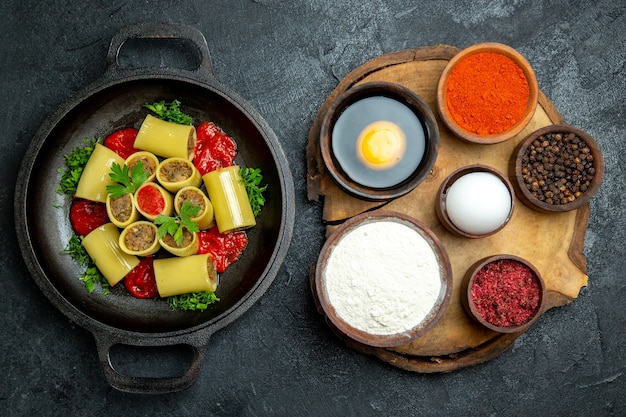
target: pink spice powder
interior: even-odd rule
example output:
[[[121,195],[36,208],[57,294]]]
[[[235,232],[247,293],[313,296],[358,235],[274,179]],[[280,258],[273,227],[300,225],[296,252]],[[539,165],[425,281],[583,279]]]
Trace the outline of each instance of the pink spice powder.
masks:
[[[524,324],[534,315],[540,305],[541,290],[537,278],[532,270],[518,261],[505,259],[488,263],[477,273],[471,291],[471,295],[477,311],[485,320],[494,325],[502,327],[518,326]]]

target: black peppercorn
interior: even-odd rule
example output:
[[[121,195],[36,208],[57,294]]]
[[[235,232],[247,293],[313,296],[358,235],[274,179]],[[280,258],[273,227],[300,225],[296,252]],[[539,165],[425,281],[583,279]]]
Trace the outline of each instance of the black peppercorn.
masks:
[[[529,146],[526,154],[522,156],[522,176],[527,188],[534,197],[549,204],[565,204],[580,198],[590,185],[595,172],[590,148],[584,140],[573,133],[548,133],[535,139]]]

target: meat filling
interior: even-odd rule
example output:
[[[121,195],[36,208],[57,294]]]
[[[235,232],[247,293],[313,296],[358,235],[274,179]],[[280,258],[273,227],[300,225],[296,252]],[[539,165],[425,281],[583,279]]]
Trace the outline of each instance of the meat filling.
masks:
[[[195,131],[194,129],[189,135],[187,146],[187,154],[193,157],[195,148],[196,142],[196,136]]]
[[[154,242],[156,238],[156,229],[146,224],[140,224],[135,226],[130,230],[129,230],[125,237],[125,243],[128,248],[133,251],[142,251],[148,249]]]
[[[183,248],[188,246],[193,242],[194,234],[185,229],[183,231],[183,239],[181,244],[179,245],[175,242],[174,237],[170,234],[165,235],[163,238],[163,242],[167,245],[171,247],[179,248]]]
[[[178,182],[184,181],[192,176],[193,172],[192,166],[181,161],[172,161],[163,165],[160,171],[160,180],[173,183]]]
[[[156,165],[153,159],[146,156],[141,155],[131,160],[127,165],[130,171],[132,171],[136,165],[140,162],[142,162],[145,172],[150,176],[154,173],[156,169]]]
[[[181,207],[184,202],[189,201],[195,206],[201,207],[199,211],[198,216],[205,211],[205,202],[203,196],[194,190],[186,190],[181,192],[179,201]]]
[[[117,220],[121,222],[125,222],[129,219],[132,214],[133,202],[130,194],[125,194],[120,197],[110,200],[110,207],[112,216]]]

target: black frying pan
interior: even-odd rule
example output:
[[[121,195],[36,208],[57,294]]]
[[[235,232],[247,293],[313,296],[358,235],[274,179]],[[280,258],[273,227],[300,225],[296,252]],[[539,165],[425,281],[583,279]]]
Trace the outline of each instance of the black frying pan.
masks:
[[[17,232],[24,259],[37,284],[54,305],[71,319],[91,332],[96,339],[99,358],[107,380],[114,387],[123,391],[153,393],[170,392],[185,389],[197,379],[210,335],[242,315],[269,287],[285,257],[291,238],[294,220],[294,190],[288,163],[275,135],[259,114],[239,97],[219,83],[213,75],[205,37],[195,29],[187,26],[151,23],[125,27],[111,41],[107,59],[107,68],[103,78],[79,92],[45,121],[30,144],[22,164],[16,189],[15,210]],[[122,285],[115,286],[109,295],[88,294],[78,277],[83,270],[69,256],[62,253],[72,233],[68,217],[70,201],[56,193],[60,177],[57,171],[63,164],[63,157],[75,147],[83,145],[83,137],[104,137],[114,130],[125,127],[138,127],[146,112],[143,103],[178,99],[197,124],[205,119],[215,122],[236,140],[239,152],[236,164],[261,168],[267,185],[266,204],[257,219],[257,226],[248,231],[249,243],[241,259],[222,274],[217,293],[221,300],[203,312],[173,312],[164,300],[138,300],[129,295]],[[118,373],[111,365],[110,350],[116,344],[148,346],[190,345],[194,351],[193,363],[183,376],[170,378],[139,378]],[[199,66],[191,70],[160,68],[125,68],[118,63],[120,50],[127,41],[137,39],[184,40],[197,49]]]

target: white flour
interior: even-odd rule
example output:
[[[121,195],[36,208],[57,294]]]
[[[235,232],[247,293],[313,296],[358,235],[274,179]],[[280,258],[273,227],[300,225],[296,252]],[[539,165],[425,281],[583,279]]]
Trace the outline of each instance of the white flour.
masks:
[[[340,239],[330,253],[324,273],[327,296],[337,315],[345,322],[355,328],[371,334],[380,335],[390,335],[404,332],[421,323],[436,304],[442,286],[437,256],[430,244],[418,232],[403,224],[395,221],[384,220],[365,223],[351,230]]]

